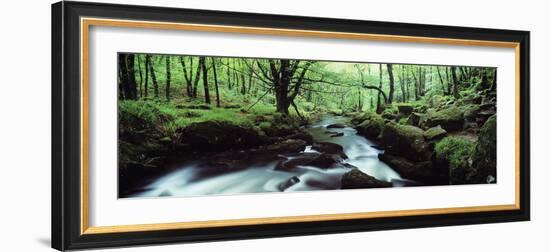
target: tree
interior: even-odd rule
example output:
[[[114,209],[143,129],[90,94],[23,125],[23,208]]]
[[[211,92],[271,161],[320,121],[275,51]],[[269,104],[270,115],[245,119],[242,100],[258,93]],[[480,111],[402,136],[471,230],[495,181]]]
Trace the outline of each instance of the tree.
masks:
[[[154,97],[156,98],[160,97],[159,96],[158,84],[154,69],[154,62],[152,57],[150,55],[150,58],[152,62],[150,62],[149,66],[154,89]]]
[[[139,91],[140,97],[143,97],[143,91],[142,87],[143,83],[143,78],[141,64],[141,56],[139,55],[137,55],[138,67],[140,80],[139,85]]]
[[[135,54],[119,54],[119,65],[120,85],[122,86],[121,90],[123,91],[123,98],[133,100],[137,100],[137,88],[135,76]]]
[[[203,74],[203,79],[204,95],[205,103],[210,104],[210,100],[208,84],[208,77],[207,75],[208,71],[206,65],[206,61],[204,56],[200,56],[202,57],[199,57],[199,65],[201,66]]]
[[[271,59],[262,61],[257,59],[255,62],[258,67],[260,74],[258,74],[252,69],[253,73],[257,76],[261,76],[261,80],[266,84],[270,85],[268,91],[273,90],[275,94],[276,111],[285,114],[289,114],[289,107],[292,105],[296,110],[299,113],[294,100],[299,93],[303,84],[306,79],[306,74],[309,68],[314,62],[312,61],[307,61],[301,65],[301,60],[292,60],[284,59],[276,60]]]
[[[165,58],[166,64],[166,97],[167,101],[170,101],[170,84],[171,80],[170,63],[170,56],[166,56]]]
[[[199,57],[199,63],[196,69],[196,73],[194,79],[194,81],[192,87],[192,95],[190,95],[194,98],[198,97],[197,96],[198,83],[200,78],[201,72],[201,62]],[[204,61],[204,57],[202,57],[203,59]]]
[[[377,113],[381,113],[381,100],[380,102],[381,97],[381,93],[383,93],[384,92],[379,92],[377,98],[377,104],[376,111]],[[382,64],[379,64],[379,86],[378,86],[381,91],[382,88],[382,72],[383,74]]]
[[[186,88],[185,90],[188,97],[193,97],[193,76],[192,72],[193,66],[193,57],[189,57],[190,61],[189,74],[187,67],[184,56],[180,56],[180,64],[182,65],[183,75],[184,79],[186,83]]]
[[[452,81],[453,81],[452,89],[452,93],[455,98],[459,98],[458,89],[458,84],[459,80],[458,80],[456,72],[456,68],[455,66],[451,66]]]
[[[216,66],[216,59],[213,57],[211,57],[213,73],[214,77],[215,90],[216,94],[216,106],[219,107],[220,107],[220,100],[219,91],[218,82]]]
[[[392,64],[386,64],[387,69],[389,77],[389,91],[388,104],[392,104],[394,92],[394,78],[393,73]]]
[[[145,74],[144,91],[144,97],[148,97],[148,87],[149,71],[150,57],[152,56],[148,55],[145,55]]]

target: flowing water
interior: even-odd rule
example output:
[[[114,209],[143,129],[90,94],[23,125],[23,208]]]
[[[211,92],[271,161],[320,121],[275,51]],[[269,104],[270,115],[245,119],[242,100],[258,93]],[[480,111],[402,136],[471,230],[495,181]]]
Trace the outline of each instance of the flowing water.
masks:
[[[185,196],[193,196],[223,194],[256,193],[261,192],[296,191],[324,190],[339,189],[342,175],[352,169],[347,167],[325,169],[309,166],[301,166],[297,171],[281,171],[273,169],[281,159],[276,160],[267,160],[262,163],[250,164],[250,167],[233,172],[203,177],[201,173],[200,162],[187,163],[172,172],[161,177],[147,186],[140,192],[129,197]],[[365,173],[384,181],[392,182],[394,186],[402,186],[404,182],[398,174],[383,162],[379,161],[378,154],[384,151],[373,147],[374,143],[363,137],[358,135],[356,130],[350,127],[327,129],[333,132],[344,133],[339,137],[332,137],[327,132],[326,126],[336,123],[347,123],[349,119],[339,116],[326,116],[317,123],[305,128],[314,138],[318,142],[332,142],[342,146],[348,158],[344,162],[353,165]],[[305,152],[317,152],[307,145]],[[292,159],[294,156],[284,156],[285,159]]]

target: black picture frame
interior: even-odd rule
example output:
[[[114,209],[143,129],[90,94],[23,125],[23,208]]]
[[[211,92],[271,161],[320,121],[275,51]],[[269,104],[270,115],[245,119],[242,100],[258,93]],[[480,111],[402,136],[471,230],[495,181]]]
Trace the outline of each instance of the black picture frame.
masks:
[[[66,250],[165,243],[244,239],[381,230],[518,221],[526,221],[530,219],[530,144],[529,42],[530,36],[528,31],[505,30],[401,23],[334,19],[315,17],[304,17],[172,8],[143,6],[74,2],[66,1],[52,4],[52,170],[52,247],[62,251]],[[80,169],[81,155],[80,123],[81,111],[79,106],[81,97],[80,92],[80,18],[85,16],[134,20],[145,20],[165,22],[177,22],[289,29],[309,30],[443,38],[513,42],[519,43],[520,56],[519,121],[519,166],[519,209],[510,210],[441,214],[327,221],[293,222],[288,223],[151,231],[119,232],[100,234],[81,234],[81,173]]]

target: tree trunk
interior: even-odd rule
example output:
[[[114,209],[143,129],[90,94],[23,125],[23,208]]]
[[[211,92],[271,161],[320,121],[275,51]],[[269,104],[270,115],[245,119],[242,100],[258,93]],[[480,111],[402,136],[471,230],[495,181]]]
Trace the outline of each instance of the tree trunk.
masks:
[[[129,94],[129,87],[128,82],[129,84],[128,75],[128,70],[126,62],[126,55],[124,54],[120,54],[118,55],[119,73],[119,96],[123,98],[124,99],[128,99],[130,98],[126,96]]]
[[[170,56],[166,56],[165,58],[166,64],[166,97],[167,101],[170,101],[170,84],[171,80],[170,63]]]
[[[273,74],[277,76],[274,78],[274,82],[276,97],[276,111],[285,114],[290,114],[288,109],[290,104],[288,100],[288,88],[290,80],[290,76],[288,74],[289,60],[280,60],[280,68],[277,72],[275,64],[273,61],[270,61],[270,66]]]
[[[205,57],[202,57],[202,55],[199,59],[199,65],[201,66],[203,74],[203,78],[204,96],[205,102],[206,104],[210,104],[210,99],[208,85],[207,69],[205,61]]]
[[[387,69],[389,77],[389,91],[388,104],[392,104],[394,92],[394,78],[393,73],[392,64],[386,64]]]
[[[381,95],[379,91],[377,98],[376,114],[377,113],[381,113],[381,100],[380,102],[381,97],[380,97]],[[379,64],[379,88],[382,89],[382,64]]]
[[[193,58],[191,57],[190,56],[191,65],[189,69],[189,74],[187,68],[187,67],[184,56],[181,56],[180,58],[180,62],[182,66],[183,74],[183,79],[185,80],[186,84],[186,94],[188,97],[192,97],[192,82],[193,78],[192,69],[192,62]]]
[[[219,91],[217,75],[216,65],[215,58],[211,58],[212,62],[212,66],[213,70],[214,80],[216,96],[216,106],[219,107],[220,107],[220,100]]]
[[[194,78],[194,82],[192,88],[192,96],[193,98],[197,98],[198,83],[200,78],[201,72],[201,57],[200,59],[199,57],[199,62],[197,67],[196,69],[196,73]],[[204,59],[204,57],[202,57],[203,61]]]
[[[138,66],[140,80],[139,85],[139,96],[140,98],[143,97],[143,88],[142,90],[143,82],[143,77],[141,65],[141,56],[139,55],[137,56]]]
[[[399,81],[400,85],[400,87],[402,95],[402,102],[405,103],[406,101],[406,96],[404,80],[404,65],[401,65],[401,69]]]
[[[149,71],[150,57],[151,56],[147,55],[145,57],[145,74],[144,91],[144,97],[147,98],[148,96],[148,89]]]
[[[157,98],[159,97],[158,83],[156,77],[154,69],[154,60],[150,60],[153,62],[150,62],[149,67],[150,68],[151,76],[153,82],[154,92],[154,97]]]
[[[445,87],[444,83],[440,70],[439,66],[436,66],[436,68],[438,75],[440,83],[443,93],[443,95],[447,95],[446,91],[446,87]]]
[[[456,73],[456,67],[454,66],[452,66],[451,69],[452,78],[453,82],[453,88],[452,93],[455,98],[459,98],[458,89],[458,79]]]
[[[137,88],[135,76],[135,54],[119,54],[119,65],[121,77],[121,83],[123,88],[124,94],[124,99],[128,99],[137,100]]]

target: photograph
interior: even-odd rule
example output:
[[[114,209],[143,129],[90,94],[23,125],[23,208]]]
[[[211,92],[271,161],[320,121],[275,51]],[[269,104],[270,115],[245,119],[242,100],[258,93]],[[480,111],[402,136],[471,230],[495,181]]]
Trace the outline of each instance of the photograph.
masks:
[[[496,149],[497,68],[493,66],[438,65],[391,62],[351,62],[302,59],[230,57],[203,55],[175,55],[133,52],[118,52],[118,198],[161,197],[177,197],[350,189],[388,188],[419,186],[443,186],[471,184],[493,184],[497,182]]]

